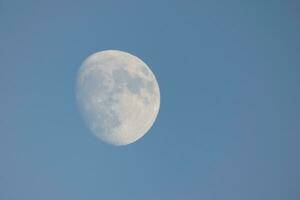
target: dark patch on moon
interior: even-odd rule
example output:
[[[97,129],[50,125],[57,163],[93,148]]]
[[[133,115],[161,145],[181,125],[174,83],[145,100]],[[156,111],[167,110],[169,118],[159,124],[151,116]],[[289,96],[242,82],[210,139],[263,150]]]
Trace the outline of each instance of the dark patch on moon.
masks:
[[[115,82],[115,85],[119,86],[120,84],[123,88],[124,86],[126,87],[130,90],[129,91],[135,94],[140,94],[141,88],[143,88],[145,85],[145,81],[141,78],[137,76],[133,76],[127,71],[123,69],[118,69],[114,71],[113,72],[113,78]]]

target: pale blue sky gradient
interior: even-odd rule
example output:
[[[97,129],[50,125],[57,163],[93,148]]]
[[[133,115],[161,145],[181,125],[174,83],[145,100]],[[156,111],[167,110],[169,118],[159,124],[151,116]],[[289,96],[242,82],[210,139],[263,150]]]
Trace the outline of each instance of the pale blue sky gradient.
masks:
[[[181,1],[101,0],[51,0],[47,1],[33,0],[0,0],[0,200],[162,200],[300,200],[300,194],[300,93],[300,30],[299,1],[259,0],[250,1],[192,0]],[[82,62],[89,54],[106,49],[118,49],[136,55],[146,62],[155,74],[160,85],[161,95],[161,109],[154,127],[139,142],[123,147],[108,146],[95,138],[85,126],[76,106],[74,90],[77,70]]]

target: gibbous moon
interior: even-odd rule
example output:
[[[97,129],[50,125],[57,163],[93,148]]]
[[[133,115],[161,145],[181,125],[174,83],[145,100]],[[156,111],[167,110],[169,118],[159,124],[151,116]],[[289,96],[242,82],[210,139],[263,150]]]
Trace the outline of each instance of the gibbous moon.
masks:
[[[80,110],[91,132],[100,139],[107,143],[114,145],[126,145],[134,142],[144,136],[154,123],[158,113],[160,105],[160,93],[158,84],[154,75],[147,65],[141,60],[135,56],[128,53],[116,50],[106,50],[90,55],[82,64],[78,73],[76,89],[76,95]]]

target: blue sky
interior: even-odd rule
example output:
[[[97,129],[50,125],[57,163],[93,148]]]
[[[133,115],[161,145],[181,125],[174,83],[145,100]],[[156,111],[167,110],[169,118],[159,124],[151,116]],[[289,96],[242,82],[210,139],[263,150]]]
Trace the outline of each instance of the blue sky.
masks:
[[[299,2],[291,0],[283,1],[232,1],[209,0],[201,1],[133,1],[97,0],[75,1],[67,0],[33,1],[0,0],[0,200],[67,200],[98,199],[151,200],[163,199],[216,200],[280,200],[285,199],[296,200],[300,199],[300,160],[299,156],[300,126],[300,96],[299,92],[300,78],[300,43]],[[155,124],[148,134],[136,143],[123,147],[110,146],[96,139],[85,126],[76,106],[74,90],[77,70],[82,62],[89,54],[106,49],[117,49],[137,55],[151,67],[159,83],[161,92],[161,109]]]

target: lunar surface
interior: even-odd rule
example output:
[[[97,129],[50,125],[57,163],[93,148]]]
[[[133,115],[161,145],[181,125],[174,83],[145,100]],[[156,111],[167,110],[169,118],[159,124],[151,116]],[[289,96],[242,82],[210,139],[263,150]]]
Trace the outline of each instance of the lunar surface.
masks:
[[[105,142],[114,145],[126,145],[134,142],[144,136],[154,123],[158,113],[160,105],[160,93],[158,84],[154,75],[147,65],[140,59],[128,53],[116,50],[107,50],[93,54],[86,59],[81,66],[78,73],[76,89],[76,95],[80,110],[85,120],[87,125],[93,134]]]

